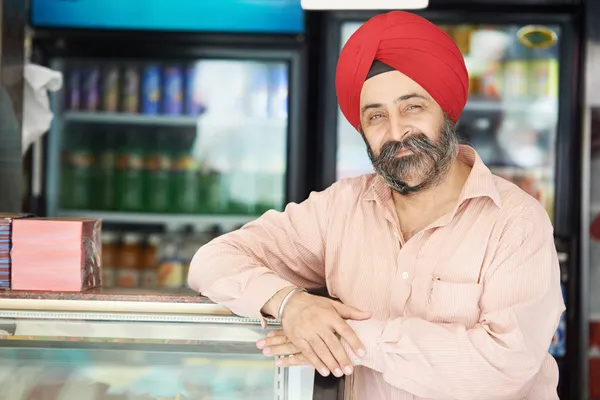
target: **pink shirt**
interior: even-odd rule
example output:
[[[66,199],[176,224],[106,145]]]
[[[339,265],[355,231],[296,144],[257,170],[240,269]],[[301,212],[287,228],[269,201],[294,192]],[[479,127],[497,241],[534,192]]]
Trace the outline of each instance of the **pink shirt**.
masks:
[[[471,147],[461,146],[459,158],[473,167],[455,209],[437,220],[405,243],[400,231],[390,189],[377,175],[367,175],[338,182],[322,192],[313,193],[302,204],[289,204],[283,213],[271,211],[239,230],[217,238],[199,250],[192,261],[189,277],[191,287],[239,315],[262,319],[261,308],[280,289],[293,285],[309,288],[327,287],[330,294],[345,303],[371,312],[374,318],[366,321],[349,321],[367,348],[367,354],[349,381],[354,399],[400,400],[411,399],[529,399],[534,400],[557,399],[558,367],[548,350],[564,307],[560,284],[560,272],[551,223],[545,210],[536,200],[511,183],[492,174]]]

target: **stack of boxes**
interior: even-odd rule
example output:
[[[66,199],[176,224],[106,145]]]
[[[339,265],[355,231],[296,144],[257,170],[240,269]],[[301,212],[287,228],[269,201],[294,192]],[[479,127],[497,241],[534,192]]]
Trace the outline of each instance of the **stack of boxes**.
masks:
[[[93,219],[60,219],[26,218],[22,215],[0,214],[0,290],[10,290],[61,291],[77,292],[101,286],[101,221]]]
[[[0,290],[11,290],[11,258],[12,236],[12,225],[14,220],[27,217],[29,216],[25,214],[4,214],[0,213]]]

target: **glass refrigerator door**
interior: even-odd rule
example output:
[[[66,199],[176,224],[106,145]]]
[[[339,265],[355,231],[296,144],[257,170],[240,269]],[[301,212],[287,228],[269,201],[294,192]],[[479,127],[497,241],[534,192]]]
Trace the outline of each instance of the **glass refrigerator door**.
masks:
[[[255,342],[265,334],[260,327],[247,324],[164,322],[67,320],[1,319],[0,334],[0,398],[8,400],[44,399],[49,400],[185,400],[189,399],[232,400],[265,400],[269,399],[308,400],[314,397],[314,369],[306,367],[278,368],[272,358],[265,357],[255,346]]]
[[[88,59],[59,59],[52,66],[64,72],[65,88],[55,96],[53,104],[56,116],[50,136],[48,179],[48,213],[52,216],[95,216],[109,222],[223,224],[226,230],[236,227],[271,209],[282,209],[285,200],[286,148],[288,125],[288,63],[283,61],[224,60],[207,59],[190,62],[92,60]]]
[[[540,201],[552,218],[554,207],[554,192],[555,146],[558,117],[558,95],[559,77],[558,44],[560,29],[556,26],[488,25],[440,25],[455,41],[463,53],[470,77],[470,90],[468,102],[457,126],[457,132],[466,142],[472,145],[492,172],[513,182]],[[338,111],[337,179],[373,172],[363,140]],[[357,23],[347,23],[342,26],[342,46],[361,24]]]

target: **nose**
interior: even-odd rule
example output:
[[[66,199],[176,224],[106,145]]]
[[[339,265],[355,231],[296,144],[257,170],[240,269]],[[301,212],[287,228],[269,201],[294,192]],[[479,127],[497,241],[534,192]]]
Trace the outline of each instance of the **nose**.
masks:
[[[402,141],[411,131],[410,125],[406,124],[402,119],[396,116],[390,118],[390,139],[397,141]]]

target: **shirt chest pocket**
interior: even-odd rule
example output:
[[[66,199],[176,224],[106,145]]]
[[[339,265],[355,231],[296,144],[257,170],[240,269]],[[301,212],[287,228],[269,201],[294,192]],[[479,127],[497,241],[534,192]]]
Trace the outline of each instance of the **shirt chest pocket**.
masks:
[[[483,290],[483,285],[476,283],[458,283],[445,281],[432,277],[430,281],[424,312],[426,319],[432,322],[441,323],[458,323],[463,325],[468,329],[472,328],[480,319],[480,312],[479,303]]]

